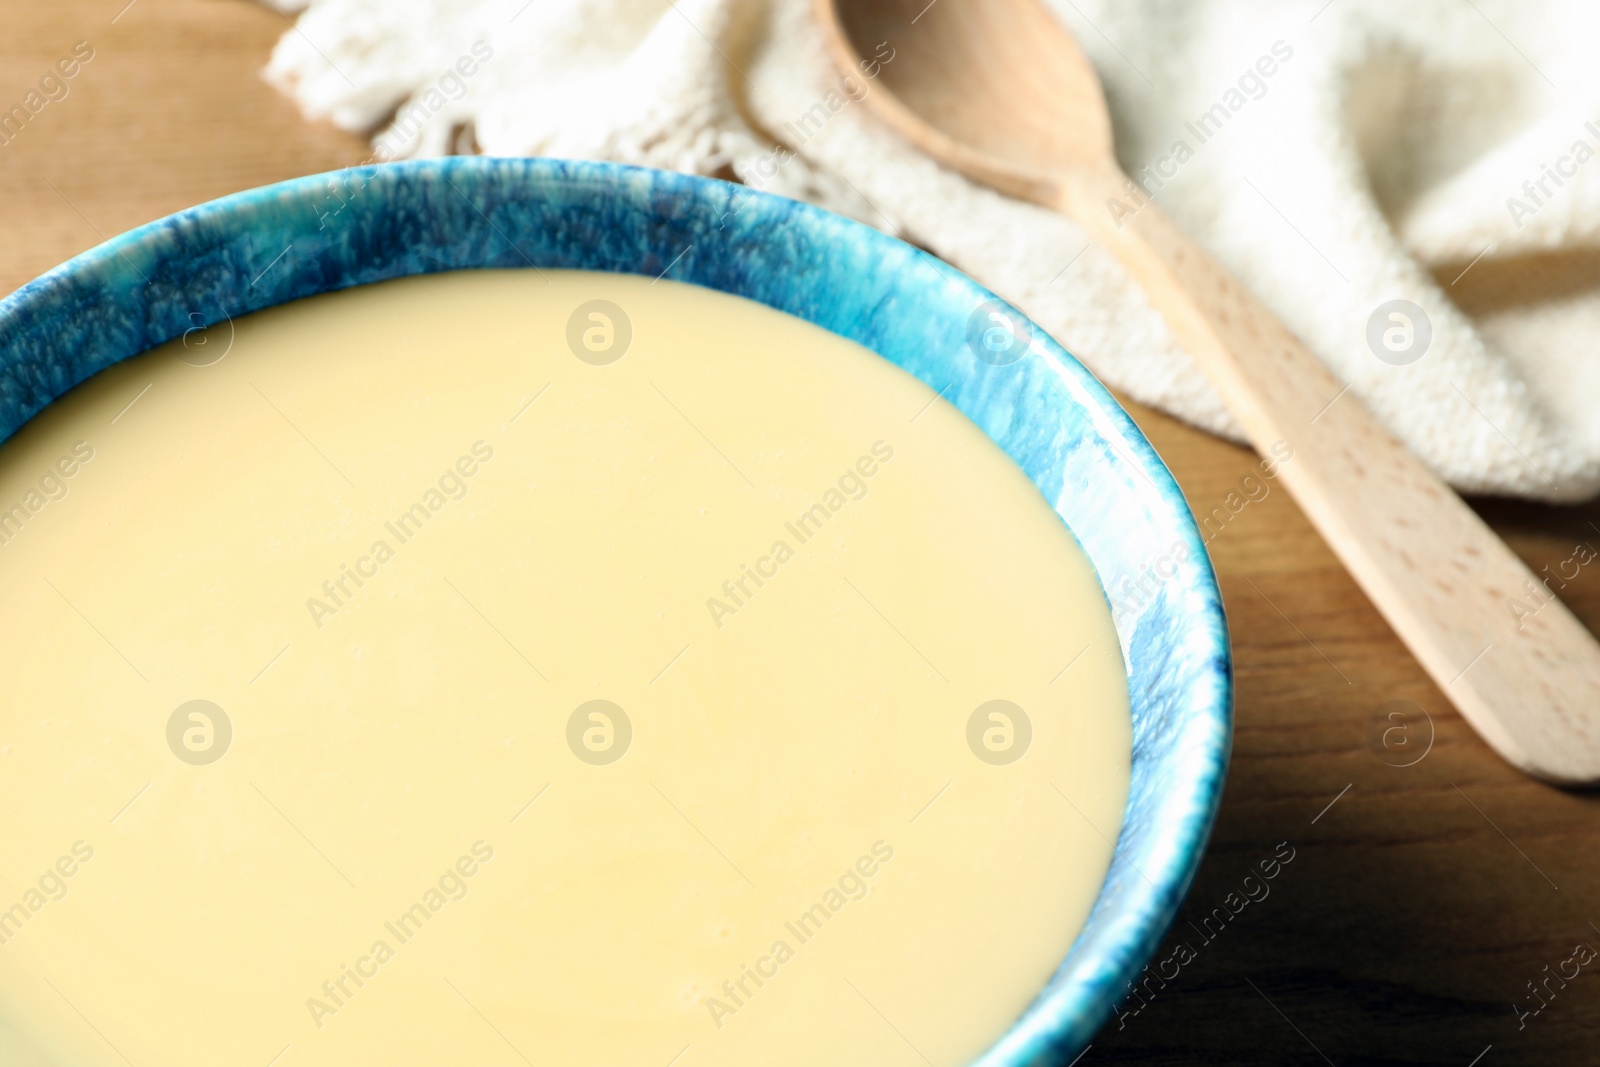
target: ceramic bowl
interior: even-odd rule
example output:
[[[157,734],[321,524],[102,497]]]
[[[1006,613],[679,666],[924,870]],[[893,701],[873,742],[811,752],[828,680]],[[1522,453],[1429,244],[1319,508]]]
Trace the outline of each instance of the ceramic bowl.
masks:
[[[0,302],[0,438],[7,437],[53,399],[107,366],[212,323],[309,295],[406,275],[471,268],[571,268],[669,277],[753,299],[852,339],[925,381],[981,428],[1027,473],[1079,541],[1110,594],[1130,682],[1133,736],[1131,792],[1114,859],[1086,926],[1038,997],[978,1062],[995,1066],[1072,1061],[1107,1018],[1163,938],[1197,869],[1220,799],[1231,740],[1231,670],[1223,605],[1197,528],[1175,481],[1127,414],[1079,362],[970,279],[936,259],[876,230],[802,204],[722,182],[609,164],[472,157],[358,168],[231,195],[134,230],[71,260]],[[1008,317],[1021,332],[986,332]]]

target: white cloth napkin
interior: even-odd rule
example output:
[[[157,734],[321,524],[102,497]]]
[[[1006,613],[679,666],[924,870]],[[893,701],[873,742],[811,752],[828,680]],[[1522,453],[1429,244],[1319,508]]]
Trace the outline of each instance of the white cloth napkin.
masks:
[[[1600,5],[1582,0],[1047,0],[1093,61],[1105,84],[1124,168],[1146,179],[1158,203],[1237,274],[1416,452],[1462,490],[1574,502],[1600,492],[1600,65],[1594,63]],[[378,159],[460,152],[608,159],[731,178],[860,217],[932,250],[1023,308],[1112,387],[1219,434],[1238,436],[1234,421],[1117,264],[1069,221],[979,187],[921,157],[848,94],[828,61],[807,0],[278,0],[305,10],[274,51],[265,75],[313,117],[372,134]],[[1422,323],[1390,319],[1382,306],[1401,299],[1421,307],[1432,339],[1415,360]]]

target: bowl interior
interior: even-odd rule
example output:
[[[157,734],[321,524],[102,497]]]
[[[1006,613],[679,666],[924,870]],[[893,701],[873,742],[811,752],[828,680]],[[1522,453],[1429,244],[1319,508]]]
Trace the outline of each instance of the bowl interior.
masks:
[[[1163,937],[1192,879],[1218,806],[1231,740],[1231,668],[1220,596],[1196,526],[1176,484],[1138,429],[1089,372],[1044,334],[961,273],[893,238],[824,211],[722,182],[609,164],[471,157],[351,169],[229,196],[142,227],[75,258],[0,302],[0,440],[55,398],[100,370],[195,328],[313,294],[405,275],[471,268],[568,268],[665,276],[754,299],[858,342],[928,383],[996,441],[1030,477],[1077,537],[1110,597],[1129,676],[1133,732],[1131,791],[1113,862],[1086,926],[1039,997],[979,1062],[988,1065],[1070,1061],[1090,1040]],[[997,354],[978,341],[994,310],[1021,324],[1020,341]]]

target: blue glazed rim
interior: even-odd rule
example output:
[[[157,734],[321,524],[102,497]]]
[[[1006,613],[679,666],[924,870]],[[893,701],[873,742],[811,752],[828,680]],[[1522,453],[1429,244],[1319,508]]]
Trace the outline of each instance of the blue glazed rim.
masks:
[[[1198,866],[1220,803],[1231,743],[1232,664],[1220,594],[1198,529],[1177,484],[1140,431],[1094,376],[1036,326],[1023,358],[1003,366],[978,358],[967,336],[974,312],[997,298],[943,262],[868,227],[803,204],[719,181],[605,163],[462,157],[371,166],[302,178],[221,198],[133,230],[72,259],[0,301],[0,441],[53,400],[101,369],[197,328],[301,297],[405,275],[474,268],[567,268],[665,276],[754,299],[860,343],[936,388],[1018,462],[1073,531],[1112,597],[1133,705],[1133,785],[1113,861],[1087,924],[1044,990],[977,1064],[988,1067],[1069,1062],[1085,1048],[1165,937]]]

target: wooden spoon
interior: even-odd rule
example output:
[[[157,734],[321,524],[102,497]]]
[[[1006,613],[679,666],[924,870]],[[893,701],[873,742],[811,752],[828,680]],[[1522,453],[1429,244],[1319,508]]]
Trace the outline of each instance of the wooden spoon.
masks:
[[[1066,214],[1119,259],[1223,398],[1260,454],[1282,441],[1295,450],[1279,475],[1297,502],[1439,687],[1487,742],[1517,768],[1553,782],[1572,785],[1600,782],[1600,646],[1461,499],[1401,444],[1266,307],[1133,187],[1114,159],[1110,122],[1098,78],[1066,30],[1034,0],[814,0],[830,51],[841,70],[857,75],[860,58],[885,41],[896,51],[866,98],[875,113],[927,155],[978,182]],[[1510,604],[1531,599],[1547,606],[1519,618]],[[1113,200],[1137,211],[1112,216]]]

